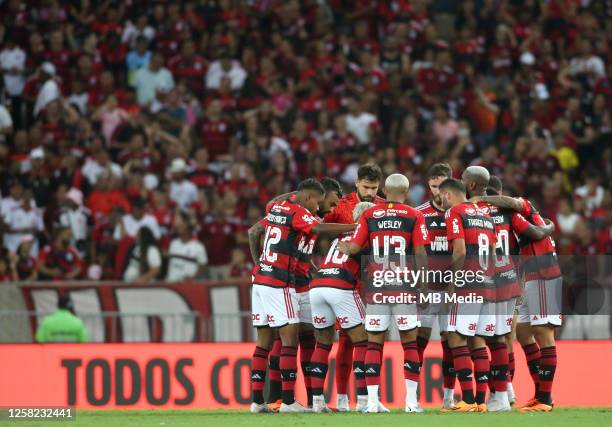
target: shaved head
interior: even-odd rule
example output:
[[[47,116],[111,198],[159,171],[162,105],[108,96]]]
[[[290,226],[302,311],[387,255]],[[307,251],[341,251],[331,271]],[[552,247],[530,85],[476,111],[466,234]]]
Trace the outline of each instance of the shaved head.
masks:
[[[489,171],[485,168],[481,166],[471,166],[466,168],[462,175],[462,180],[467,189],[468,193],[470,197],[475,196],[480,196],[486,194],[486,189],[488,185],[490,177]]]

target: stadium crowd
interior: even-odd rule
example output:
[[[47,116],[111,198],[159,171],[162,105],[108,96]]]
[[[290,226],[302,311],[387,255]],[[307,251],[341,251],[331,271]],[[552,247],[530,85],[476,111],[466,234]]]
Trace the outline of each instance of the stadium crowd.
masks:
[[[157,279],[182,280],[197,277],[217,279],[250,275],[247,229],[262,216],[264,204],[275,195],[293,190],[300,178],[332,176],[348,187],[355,183],[357,166],[371,160],[379,164],[386,175],[400,170],[410,178],[412,204],[416,206],[427,199],[424,173],[434,162],[449,162],[458,176],[467,165],[481,165],[503,178],[506,193],[526,195],[547,217],[556,221],[560,254],[610,254],[612,249],[612,144],[612,23],[610,2],[582,0],[349,1],[333,0],[184,0],[172,1],[6,0],[0,3],[0,166],[2,230],[0,280],[56,280],[114,278],[140,282]]]

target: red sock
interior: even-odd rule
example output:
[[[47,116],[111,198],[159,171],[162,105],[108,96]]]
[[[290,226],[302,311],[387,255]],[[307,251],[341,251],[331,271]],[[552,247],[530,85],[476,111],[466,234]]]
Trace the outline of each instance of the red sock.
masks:
[[[410,342],[402,343],[402,347],[404,351],[404,378],[412,381],[419,382],[419,377],[421,365],[416,341],[412,341]]]
[[[429,340],[426,338],[418,336],[416,341],[418,349],[418,354],[421,365],[423,364],[423,358],[424,352],[428,344]]]
[[[503,392],[507,391],[508,355],[507,343],[494,343],[489,347],[491,351],[490,376],[495,391],[499,392]]]
[[[256,346],[252,356],[251,373],[251,386],[253,402],[260,404],[264,403],[263,391],[265,383],[266,369],[269,351],[264,348]]]
[[[461,346],[452,349],[454,370],[459,380],[462,393],[462,400],[468,403],[474,403],[473,382],[473,376],[472,363],[469,350],[467,346]]]
[[[490,394],[495,392],[494,382],[492,372],[489,376],[488,385]],[[492,359],[494,351],[494,343],[490,342],[492,343],[487,342],[486,344],[488,348],[491,355],[491,365],[493,363]],[[493,369],[493,366],[491,366],[491,370]]]
[[[480,404],[485,403],[486,391],[488,387],[490,366],[489,357],[486,347],[474,349],[471,354],[474,367],[474,373],[476,381],[476,393],[475,397],[476,403]]]
[[[275,402],[281,398],[281,382],[280,361],[281,341],[278,337],[274,342],[273,346],[269,354],[269,363],[268,367],[269,371],[269,391],[268,402],[271,403]]]
[[[509,374],[508,382],[512,382],[514,377],[515,369],[515,362],[514,353],[513,351],[509,351],[509,370],[508,374]]]
[[[541,353],[538,344],[534,342],[534,343],[524,346],[522,346],[525,355],[529,370],[531,376],[534,383],[535,391],[535,395],[537,395],[539,388],[539,381],[538,368],[540,363]]]
[[[367,395],[367,389],[365,375],[365,359],[368,345],[367,341],[361,341],[353,344],[354,351],[353,358],[353,370],[355,379],[356,393],[358,395]]]
[[[282,399],[284,404],[292,404],[295,400],[294,389],[297,376],[297,348],[295,347],[282,346],[280,356],[280,365],[282,384]]]
[[[539,390],[537,398],[541,403],[551,404],[552,400],[551,395],[557,363],[557,357],[556,346],[549,347],[541,348],[541,355],[539,367]]]
[[[328,369],[329,354],[333,346],[317,342],[310,364],[310,372],[312,388],[312,395],[319,395],[323,394],[324,385]]]
[[[447,341],[442,341],[442,346],[443,352],[442,361],[443,383],[444,388],[449,389],[454,389],[456,380],[456,377],[454,369],[453,355]]]
[[[372,342],[368,342],[367,352],[365,358],[365,373],[366,385],[380,385],[380,373],[382,357],[383,344],[376,343]]]
[[[314,331],[310,330],[306,331],[302,331],[299,336],[300,358],[300,363],[307,393],[307,402],[308,406],[312,406],[312,380],[310,372],[310,365],[311,359],[315,350],[315,346],[316,342],[314,336]]]
[[[341,330],[339,333],[338,349],[336,355],[336,361],[335,378],[337,394],[347,394],[348,384],[349,378],[351,373],[353,353],[353,346],[351,341],[346,332]]]

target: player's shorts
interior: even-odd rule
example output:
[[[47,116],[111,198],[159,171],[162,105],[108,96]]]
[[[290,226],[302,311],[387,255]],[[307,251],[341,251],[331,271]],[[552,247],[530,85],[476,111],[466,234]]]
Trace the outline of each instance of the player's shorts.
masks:
[[[252,289],[252,319],[254,327],[270,326],[276,328],[291,324],[299,323],[299,303],[297,295],[294,288],[277,288],[263,285],[253,284]]]
[[[312,315],[311,322],[316,329],[324,329],[333,326],[337,319],[339,326],[343,329],[349,329],[363,323],[365,315],[365,308],[361,299],[356,290],[350,290],[327,287],[316,287],[310,290],[310,300],[312,311]]]
[[[450,304],[448,317],[447,332],[456,332],[465,336],[484,336],[486,337],[495,335],[495,322],[496,318],[495,311],[495,303],[486,301],[482,303],[454,303]]]
[[[297,293],[298,300],[299,306],[299,319],[300,323],[304,323],[311,324],[312,322],[312,318],[311,305],[309,291]]]
[[[387,331],[392,320],[400,331],[409,331],[420,326],[416,304],[368,304],[366,311],[365,322],[366,331],[371,332],[382,332]]]
[[[432,328],[437,318],[440,331],[442,332],[446,331],[448,320],[448,306],[445,302],[437,302],[435,303],[431,303],[426,307],[419,312],[420,327],[425,328]],[[444,294],[442,294],[442,301],[444,300]]]
[[[502,336],[510,333],[512,330],[513,317],[514,315],[516,304],[516,300],[517,299],[513,298],[505,301],[499,301],[495,302],[495,335]]]
[[[523,301],[519,308],[519,313],[517,323],[529,323],[533,326],[550,324],[554,326],[562,326],[562,279],[561,277],[549,280],[536,280],[525,282]]]

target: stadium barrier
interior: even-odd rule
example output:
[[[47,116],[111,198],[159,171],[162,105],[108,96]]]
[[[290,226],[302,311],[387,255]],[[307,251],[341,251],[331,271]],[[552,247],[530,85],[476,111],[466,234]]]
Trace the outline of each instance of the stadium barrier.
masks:
[[[56,310],[58,295],[69,294],[74,302],[75,312],[84,322],[88,330],[91,342],[241,342],[254,340],[250,309],[250,286],[245,279],[232,279],[225,282],[202,282],[135,284],[117,282],[45,282],[4,284],[0,288],[0,343],[32,343],[34,334],[44,316]],[[609,314],[566,315],[560,337],[564,339],[610,339]],[[610,306],[611,292],[605,292],[600,299],[606,307]],[[398,339],[397,330],[391,330],[390,339]],[[437,336],[437,329],[432,336]]]
[[[151,408],[180,409],[245,408],[250,401],[249,383],[252,343],[144,344],[8,344],[0,346],[1,361],[0,366],[0,403],[9,406],[38,405],[71,405],[85,409],[147,409]],[[607,359],[612,352],[612,341],[559,341],[558,346],[559,361],[554,390],[554,398],[557,406],[602,406],[610,404],[607,387],[607,379],[612,378],[612,366]],[[404,383],[402,367],[402,349],[398,342],[385,343],[381,390],[382,400],[390,406],[401,407],[404,401]],[[441,346],[433,342],[427,349],[420,383],[420,400],[423,405],[439,405],[442,391],[441,360]],[[515,351],[517,368],[514,383],[519,403],[523,403],[533,396],[533,388],[522,352],[517,343]],[[326,389],[328,398],[334,403],[333,360]],[[304,387],[299,373],[297,389],[298,399],[304,401]],[[594,367],[597,376],[577,374],[584,371],[585,362]]]

